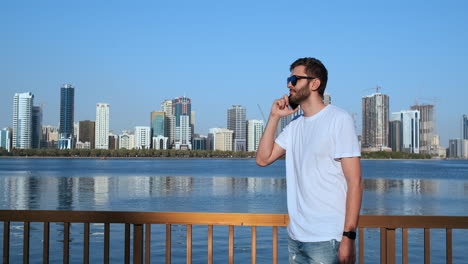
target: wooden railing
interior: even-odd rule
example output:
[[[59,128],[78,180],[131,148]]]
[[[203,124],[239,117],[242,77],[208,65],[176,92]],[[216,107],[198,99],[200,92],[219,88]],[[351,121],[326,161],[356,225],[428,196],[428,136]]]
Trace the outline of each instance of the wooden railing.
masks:
[[[278,263],[278,227],[287,226],[289,220],[286,214],[254,214],[220,213],[131,212],[91,211],[41,211],[19,210],[0,210],[0,222],[3,222],[3,263],[9,263],[10,241],[10,223],[15,222],[23,222],[23,263],[29,263],[30,223],[35,222],[43,223],[43,263],[49,263],[50,245],[50,223],[63,223],[64,227],[63,238],[63,263],[69,263],[70,224],[75,223],[83,223],[83,263],[89,263],[89,249],[90,223],[104,223],[104,263],[109,263],[110,241],[110,224],[125,224],[125,244],[124,263],[130,263],[131,254],[133,258],[133,263],[151,263],[151,225],[156,224],[166,225],[166,232],[165,253],[166,263],[171,263],[171,225],[186,225],[186,263],[192,263],[192,225],[208,225],[207,240],[208,263],[213,263],[213,225],[229,226],[228,248],[228,257],[229,263],[234,263],[234,226],[251,226],[251,262],[256,264],[256,252],[257,226],[272,226],[272,263]],[[452,263],[452,229],[468,229],[468,217],[422,216],[376,216],[362,215],[359,221],[358,243],[359,247],[359,263],[364,263],[365,247],[365,238],[364,234],[366,228],[380,228],[380,263],[396,263],[396,229],[402,229],[402,263],[408,263],[408,228],[424,228],[424,255],[425,263],[430,263],[430,228],[446,229],[446,263]],[[133,225],[133,255],[130,250],[130,233],[131,225]]]

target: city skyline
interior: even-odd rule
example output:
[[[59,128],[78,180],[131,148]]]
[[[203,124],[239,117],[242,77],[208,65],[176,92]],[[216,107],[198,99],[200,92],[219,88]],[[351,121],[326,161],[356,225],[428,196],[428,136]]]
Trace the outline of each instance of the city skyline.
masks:
[[[185,94],[195,102],[192,110],[198,114],[195,132],[206,134],[211,127],[225,127],[225,109],[238,103],[248,109],[247,119],[263,119],[257,104],[267,117],[273,100],[288,92],[284,80],[289,74],[289,65],[299,57],[312,56],[322,60],[329,71],[330,76],[326,91],[332,96],[334,104],[356,115],[358,133],[361,127],[361,97],[370,94],[369,90],[378,85],[390,98],[390,112],[398,112],[410,108],[416,100],[435,104],[436,133],[440,135],[440,145],[448,147],[448,139],[461,138],[461,126],[460,117],[468,112],[463,99],[468,97],[467,56],[468,33],[465,29],[468,19],[464,12],[468,6],[466,2],[429,3],[401,2],[405,8],[395,3],[377,3],[370,1],[334,4],[302,1],[301,10],[321,10],[310,16],[284,12],[285,4],[278,1],[221,3],[207,1],[202,3],[161,3],[151,2],[106,4],[90,2],[70,3],[49,1],[42,3],[7,2],[4,6],[5,13],[0,17],[2,38],[0,53],[3,62],[0,66],[0,127],[11,127],[13,106],[10,98],[16,93],[31,92],[37,105],[43,104],[43,125],[58,125],[60,104],[58,87],[68,82],[75,87],[75,120],[94,120],[96,102],[106,102],[112,105],[110,116],[118,117],[110,125],[110,130],[119,131],[147,124],[148,112],[159,110],[159,103],[165,99]]]

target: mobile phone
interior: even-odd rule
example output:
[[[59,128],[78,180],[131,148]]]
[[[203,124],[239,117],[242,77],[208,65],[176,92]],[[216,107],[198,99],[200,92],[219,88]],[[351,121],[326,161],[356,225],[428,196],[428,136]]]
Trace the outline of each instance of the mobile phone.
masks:
[[[295,109],[298,107],[298,104],[292,103],[291,100],[291,95],[289,95],[289,106],[292,107],[290,108],[294,110]]]

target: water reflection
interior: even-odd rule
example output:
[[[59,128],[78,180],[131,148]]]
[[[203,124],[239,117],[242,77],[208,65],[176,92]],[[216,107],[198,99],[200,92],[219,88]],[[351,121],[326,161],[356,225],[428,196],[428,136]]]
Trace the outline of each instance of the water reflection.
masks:
[[[193,176],[176,176],[169,173],[176,161],[135,161],[138,166],[129,161],[112,161],[113,163],[89,160],[58,160],[31,161],[29,170],[19,170],[17,166],[8,167],[8,163],[13,161],[0,161],[6,163],[0,167],[0,208],[9,209],[76,210],[152,211],[210,212],[286,213],[286,180],[278,175],[284,172],[284,167],[278,166],[270,171],[268,175],[263,174],[253,177],[259,168],[251,166],[249,161],[243,166],[236,160],[228,167],[229,161],[203,161],[194,160],[180,161],[185,169],[202,161],[204,166],[193,167]],[[364,191],[362,214],[441,215],[465,215],[468,210],[468,181],[461,180],[460,167],[454,167],[453,178],[439,179],[429,171],[446,170],[452,168],[438,163],[421,163],[420,171],[430,167],[425,173],[429,179],[405,175],[406,171],[402,171],[397,178],[367,177],[373,164],[366,162],[365,167]],[[416,163],[394,162],[392,166],[383,167],[379,172],[385,171],[385,175],[396,175],[392,172],[400,166],[420,166]],[[224,166],[228,172],[234,167],[243,167],[234,171],[234,177],[219,176],[219,166]],[[119,173],[110,168],[110,163],[125,173]],[[251,177],[241,177],[245,174]]]
[[[231,210],[238,212],[257,212],[257,210],[273,213],[286,213],[285,194],[286,186],[285,179],[271,178],[206,177],[144,176],[113,177],[109,176],[83,177],[43,177],[14,176],[16,177],[0,177],[0,189],[4,190],[1,203],[1,208],[12,209],[72,210],[128,210],[151,211],[191,211],[224,212]]]

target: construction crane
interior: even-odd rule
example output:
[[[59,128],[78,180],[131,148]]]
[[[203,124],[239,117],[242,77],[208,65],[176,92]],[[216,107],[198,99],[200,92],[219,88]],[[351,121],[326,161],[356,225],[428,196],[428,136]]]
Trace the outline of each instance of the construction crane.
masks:
[[[376,92],[374,93],[380,93],[380,91],[382,88],[381,86],[377,85],[375,87],[371,88],[364,89],[361,91],[367,91],[372,90]]]
[[[380,93],[380,91],[382,88],[381,86],[377,85],[376,87],[364,89],[362,91],[376,90],[375,91],[375,93]]]
[[[257,104],[259,110],[262,116],[264,123],[265,125],[266,123],[266,121],[265,116],[259,104]]]

